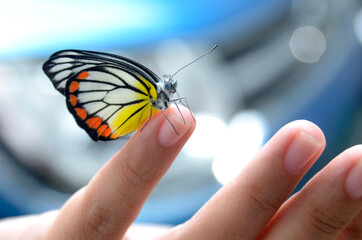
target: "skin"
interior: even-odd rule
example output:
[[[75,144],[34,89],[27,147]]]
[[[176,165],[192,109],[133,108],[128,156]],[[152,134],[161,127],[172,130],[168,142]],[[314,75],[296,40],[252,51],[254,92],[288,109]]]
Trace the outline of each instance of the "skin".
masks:
[[[0,221],[0,239],[128,239],[264,239],[362,239],[362,180],[360,176],[362,169],[362,145],[351,147],[339,155],[317,174],[297,193],[289,197],[296,185],[321,154],[325,146],[325,140],[322,131],[311,122],[300,120],[288,124],[278,131],[260,151],[251,162],[235,179],[224,186],[188,221],[173,228],[154,226],[132,225],[142,206],[158,182],[168,169],[195,128],[195,124],[187,109],[181,109],[188,124],[184,124],[174,108],[165,111],[180,134],[176,135],[170,125],[161,114],[157,114],[142,131],[136,132],[124,147],[114,156],[107,163],[86,186],[74,194],[60,210],[37,215],[7,219]]]

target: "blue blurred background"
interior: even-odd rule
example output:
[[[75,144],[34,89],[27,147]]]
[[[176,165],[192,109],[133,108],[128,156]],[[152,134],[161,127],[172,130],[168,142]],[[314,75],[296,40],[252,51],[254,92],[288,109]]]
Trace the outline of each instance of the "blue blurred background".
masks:
[[[176,224],[187,220],[224,184],[237,174],[256,152],[281,126],[295,119],[307,119],[319,125],[326,135],[327,143],[326,151],[298,186],[297,190],[335,155],[344,149],[362,141],[362,3],[357,0],[266,0],[168,1],[164,0],[102,1],[70,1],[21,0],[1,2],[0,13],[0,129],[0,217],[37,213],[60,207],[72,193],[86,184],[89,180],[113,154],[119,150],[126,140],[96,144],[80,129],[67,111],[64,99],[53,87],[41,69],[43,62],[55,51],[69,48],[111,52],[131,58],[145,65],[160,75],[170,74],[208,50],[216,43],[220,45],[213,53],[179,73],[175,78],[179,83],[179,92],[187,98],[198,122],[195,133],[146,203],[137,221],[142,222]]]

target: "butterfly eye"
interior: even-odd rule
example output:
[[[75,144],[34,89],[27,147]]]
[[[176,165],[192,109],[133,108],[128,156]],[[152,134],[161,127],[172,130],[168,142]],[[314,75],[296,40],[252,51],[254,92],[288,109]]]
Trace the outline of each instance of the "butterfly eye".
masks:
[[[175,93],[176,91],[177,86],[177,82],[169,81],[171,82],[166,82],[165,85],[165,90],[171,93]]]

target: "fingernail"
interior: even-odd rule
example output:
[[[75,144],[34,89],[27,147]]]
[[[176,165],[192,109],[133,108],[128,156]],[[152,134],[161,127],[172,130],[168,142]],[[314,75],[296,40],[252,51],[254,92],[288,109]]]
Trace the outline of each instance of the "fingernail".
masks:
[[[166,119],[163,122],[159,130],[158,136],[159,144],[164,147],[167,148],[171,148],[175,146],[182,138],[182,137],[187,131],[191,126],[192,124],[187,121],[188,118],[185,117],[187,122],[186,125],[180,115],[175,113],[176,112],[170,112],[168,115],[170,122]],[[181,114],[190,114],[185,111]],[[170,123],[171,121],[172,125]],[[173,124],[174,128],[172,126]],[[176,129],[177,133],[175,131]]]
[[[284,164],[287,171],[293,174],[299,173],[303,168],[323,147],[323,143],[317,140],[315,137],[308,133],[303,131],[300,131],[292,142],[289,146],[285,155]]]
[[[349,196],[353,199],[357,199],[362,198],[362,161],[359,161],[350,171],[346,179],[345,184],[345,190]]]

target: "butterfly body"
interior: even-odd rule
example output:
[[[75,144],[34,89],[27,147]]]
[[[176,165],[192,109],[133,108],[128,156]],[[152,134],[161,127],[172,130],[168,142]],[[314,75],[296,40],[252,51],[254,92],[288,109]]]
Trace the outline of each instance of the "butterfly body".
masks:
[[[177,83],[169,77],[162,79],[160,78],[150,70],[142,65],[130,59],[112,54],[88,51],[74,50],[64,50],[54,54],[43,64],[43,69],[46,74],[51,80],[55,88],[65,96],[68,109],[71,112],[79,126],[84,129],[93,140],[113,140],[127,135],[136,130],[143,124],[150,119],[153,114],[158,110],[163,111],[168,108],[172,99],[173,95],[176,91]]]

